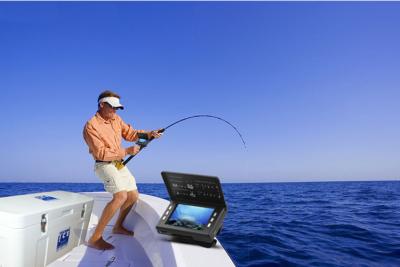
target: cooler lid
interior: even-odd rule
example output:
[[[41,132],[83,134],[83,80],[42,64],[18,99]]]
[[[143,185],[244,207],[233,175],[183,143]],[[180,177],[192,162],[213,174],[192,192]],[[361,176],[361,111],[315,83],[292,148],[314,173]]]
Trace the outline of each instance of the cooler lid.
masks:
[[[63,209],[70,209],[69,207],[76,205],[93,201],[93,198],[82,194],[64,191],[53,191],[49,192],[45,192],[29,194],[4,197],[0,197],[0,225],[5,227],[18,229],[27,227],[36,224],[40,224],[40,221],[42,214],[49,214],[49,216],[57,216],[57,214],[62,214]]]
[[[182,202],[188,203],[199,204],[210,206],[226,206],[221,185],[218,177],[201,175],[170,172],[163,171],[161,174],[168,191],[171,200],[179,203]]]

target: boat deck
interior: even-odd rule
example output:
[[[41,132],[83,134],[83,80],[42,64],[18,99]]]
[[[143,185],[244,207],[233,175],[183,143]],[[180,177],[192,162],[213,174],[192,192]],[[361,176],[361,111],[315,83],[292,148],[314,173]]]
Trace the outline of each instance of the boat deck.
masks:
[[[112,250],[102,251],[91,248],[84,245],[80,245],[62,257],[50,264],[49,267],[95,267],[99,266],[122,267],[143,267],[154,266],[158,267],[191,266],[195,267],[198,266],[235,266],[227,253],[219,242],[213,248],[205,248],[197,245],[174,242],[170,237],[158,234],[155,227],[160,217],[170,202],[163,199],[143,194],[141,194],[137,203],[132,209],[125,220],[124,225],[127,229],[132,229],[136,234],[132,237],[122,235],[112,234],[111,230],[115,222],[117,216],[114,217],[107,226],[103,236],[106,241],[112,243],[116,248]],[[85,193],[95,199],[92,213],[89,224],[88,233],[86,237],[86,242],[96,227],[99,218],[104,207],[111,199],[111,194],[104,192],[96,192],[94,193]]]

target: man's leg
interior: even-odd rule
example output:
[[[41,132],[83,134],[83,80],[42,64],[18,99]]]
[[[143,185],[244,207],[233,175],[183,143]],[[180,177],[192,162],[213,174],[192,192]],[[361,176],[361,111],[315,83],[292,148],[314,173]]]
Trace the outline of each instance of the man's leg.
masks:
[[[133,205],[137,200],[138,198],[138,190],[127,191],[127,198],[124,204],[121,206],[119,215],[113,229],[113,233],[118,234],[134,235],[133,234],[133,232],[128,230],[124,228],[122,224]]]
[[[89,246],[98,249],[112,249],[115,247],[103,240],[102,235],[105,228],[108,223],[114,215],[117,210],[122,206],[123,206],[126,201],[128,196],[126,191],[121,191],[114,194],[112,200],[105,207],[103,211],[94,233],[89,240]]]

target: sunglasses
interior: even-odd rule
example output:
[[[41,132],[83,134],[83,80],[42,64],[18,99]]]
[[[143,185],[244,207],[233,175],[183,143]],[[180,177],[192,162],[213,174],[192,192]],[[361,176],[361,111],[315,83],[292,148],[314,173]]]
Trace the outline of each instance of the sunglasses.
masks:
[[[118,108],[119,107],[112,107],[109,103],[105,102],[104,102],[106,105],[116,111]]]

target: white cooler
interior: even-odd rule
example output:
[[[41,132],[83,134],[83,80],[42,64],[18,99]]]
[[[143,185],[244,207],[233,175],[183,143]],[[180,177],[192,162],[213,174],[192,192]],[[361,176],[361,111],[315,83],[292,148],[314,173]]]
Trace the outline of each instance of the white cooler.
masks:
[[[93,205],[93,198],[82,194],[62,191],[55,191],[51,192],[47,192],[15,196],[0,198],[0,267],[31,267],[45,266],[70,251],[75,247],[83,243],[85,239]]]

